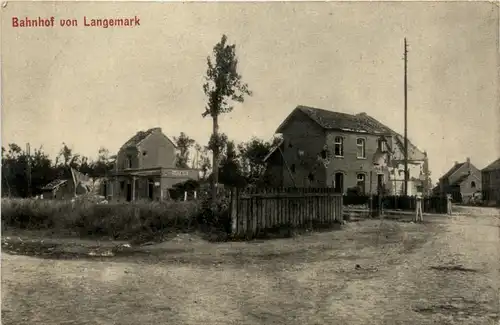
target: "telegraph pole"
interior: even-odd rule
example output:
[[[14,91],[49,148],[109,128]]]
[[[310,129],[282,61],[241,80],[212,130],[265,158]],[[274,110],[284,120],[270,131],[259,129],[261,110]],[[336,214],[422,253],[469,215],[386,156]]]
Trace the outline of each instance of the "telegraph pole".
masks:
[[[408,150],[407,117],[407,109],[408,111],[407,102],[407,52],[408,54],[407,45],[407,41],[404,37],[404,195],[407,196],[408,194],[408,155]]]
[[[27,187],[28,191],[27,194],[30,198],[32,193],[31,188],[32,179],[31,174],[31,162],[30,145],[28,142],[26,145],[26,150],[27,172]]]

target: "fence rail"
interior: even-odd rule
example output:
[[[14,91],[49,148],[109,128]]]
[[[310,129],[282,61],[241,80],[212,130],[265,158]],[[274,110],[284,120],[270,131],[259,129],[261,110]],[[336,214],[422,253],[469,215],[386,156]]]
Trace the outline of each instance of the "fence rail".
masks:
[[[333,189],[327,188],[268,188],[262,189],[233,190],[231,200],[232,236],[237,237],[253,238],[263,231],[282,226],[301,227],[310,226],[314,224],[330,224],[342,221],[343,213],[342,195],[334,193]]]

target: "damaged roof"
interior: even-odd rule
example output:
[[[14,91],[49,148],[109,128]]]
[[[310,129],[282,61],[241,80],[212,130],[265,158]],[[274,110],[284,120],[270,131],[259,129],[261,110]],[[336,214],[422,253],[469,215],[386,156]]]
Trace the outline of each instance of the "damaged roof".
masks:
[[[328,130],[339,130],[349,132],[356,132],[380,135],[389,135],[394,137],[398,146],[402,149],[404,148],[404,137],[393,130],[376,119],[363,112],[355,115],[301,105],[299,105],[294,110],[277,129],[276,133],[280,133],[282,128],[286,125],[289,119],[298,111],[299,111],[305,114],[322,128]],[[426,157],[425,153],[423,152],[408,139],[408,159],[411,161],[423,161]]]
[[[57,179],[52,181],[40,189],[45,190],[51,190],[55,189],[64,184],[69,180]]]
[[[156,132],[161,133],[163,130],[159,127],[154,127],[156,128],[151,128],[145,131],[139,131],[125,143],[121,148],[136,147],[149,136],[154,133]],[[176,147],[175,143],[169,138],[165,136],[172,144]]]
[[[292,116],[296,111],[300,111],[307,115],[311,119],[324,129],[333,130],[333,129],[351,132],[357,132],[375,134],[391,134],[390,129],[387,128],[379,123],[374,123],[363,115],[354,115],[326,110],[302,105],[298,105],[295,109],[279,127],[276,133],[279,133],[280,129],[285,125],[290,116]]]

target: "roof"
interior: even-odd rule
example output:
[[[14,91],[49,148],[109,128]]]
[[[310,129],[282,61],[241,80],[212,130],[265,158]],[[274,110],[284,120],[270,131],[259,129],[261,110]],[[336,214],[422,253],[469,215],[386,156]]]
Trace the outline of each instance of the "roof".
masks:
[[[404,137],[390,128],[380,122],[374,118],[365,113],[359,113],[358,116],[361,116],[371,121],[372,123],[377,124],[381,127],[387,129],[394,137],[399,147],[404,150]],[[426,156],[424,152],[423,152],[408,139],[408,160],[413,161],[420,161],[425,160]]]
[[[279,133],[281,128],[285,125],[287,121],[296,111],[300,111],[307,115],[312,120],[324,129],[334,130],[333,129],[345,131],[378,134],[387,134],[391,133],[389,129],[383,126],[379,123],[375,123],[361,115],[354,115],[306,106],[300,105],[295,108],[295,109],[279,127],[276,133]]]
[[[457,163],[459,164],[455,164],[448,172],[443,175],[440,179],[444,179],[452,175],[453,174],[460,168],[465,164],[463,163]]]
[[[60,186],[66,183],[68,180],[57,179],[52,181],[40,189],[45,190],[51,190],[55,189]]]
[[[499,158],[483,169],[482,171],[488,171],[499,170],[500,168],[500,158]]]
[[[145,131],[140,131],[138,132],[126,142],[125,143],[122,147],[123,148],[132,147],[136,147],[149,136],[154,133],[157,132],[161,133],[162,131],[163,130],[159,127],[154,127],[156,128],[151,128]],[[175,143],[167,137],[168,140],[176,147]]]
[[[460,184],[467,179],[470,175],[471,174],[465,174],[461,176],[454,182],[450,185],[458,185]]]
[[[299,105],[295,109],[278,128],[276,133],[279,133],[288,120],[296,111],[300,111],[307,115],[312,120],[324,129],[334,130],[333,129],[345,131],[358,132],[373,134],[390,135],[394,137],[400,148],[404,148],[404,137],[393,130],[376,119],[363,112],[355,115],[331,111],[322,109]],[[411,161],[422,161],[426,159],[426,154],[408,140],[408,159]]]
[[[279,147],[283,144],[284,140],[282,137],[280,138],[278,138],[276,142],[275,140],[274,143],[271,148],[268,154],[264,157],[263,161],[266,162]]]

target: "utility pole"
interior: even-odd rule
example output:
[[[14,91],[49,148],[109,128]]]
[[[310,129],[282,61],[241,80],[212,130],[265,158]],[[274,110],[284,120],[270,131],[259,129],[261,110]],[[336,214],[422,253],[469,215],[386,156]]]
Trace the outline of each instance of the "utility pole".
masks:
[[[404,195],[407,196],[408,194],[408,177],[409,179],[408,170],[408,144],[407,123],[408,125],[407,116],[407,109],[408,111],[407,102],[407,52],[408,54],[407,45],[407,41],[404,37]]]
[[[27,193],[28,197],[31,197],[31,183],[32,179],[31,174],[31,162],[30,145],[28,142],[26,145],[26,156],[27,170],[26,168],[27,176]]]

